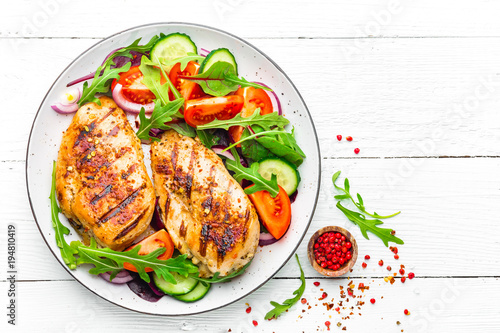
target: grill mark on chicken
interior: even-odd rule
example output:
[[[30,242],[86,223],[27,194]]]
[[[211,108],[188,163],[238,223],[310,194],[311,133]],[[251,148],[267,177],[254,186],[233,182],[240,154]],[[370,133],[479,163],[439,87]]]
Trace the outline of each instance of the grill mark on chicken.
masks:
[[[177,161],[178,149],[178,145],[176,141],[174,144],[174,148],[173,148],[171,156],[172,169],[175,173],[176,169]]]
[[[90,202],[91,205],[94,205],[100,200],[108,194],[110,193],[114,185],[110,184],[106,186],[103,191],[102,191],[93,198]]]
[[[137,164],[132,164],[127,170],[125,173],[122,173],[121,177],[124,181],[126,179],[131,175],[129,174],[133,173],[136,169]]]
[[[107,136],[116,136],[120,129],[121,128],[117,125],[112,129],[111,129],[109,133],[108,132]]]
[[[122,210],[134,201],[144,187],[145,186],[142,186],[133,192],[128,196],[118,205],[117,206],[106,213],[98,220],[98,224],[99,226],[107,222],[112,218],[122,211]]]
[[[81,128],[77,138],[74,143],[73,147],[79,146],[80,142],[84,142],[88,141],[86,139],[88,135],[92,132],[96,125],[96,122],[94,121],[87,126],[85,126]]]
[[[181,237],[185,237],[186,235],[187,229],[184,223],[184,221],[182,221],[179,229],[179,233]]]
[[[196,153],[193,151],[191,151],[189,164],[187,173],[183,173],[182,167],[175,169],[174,179],[174,183],[178,189],[181,188],[185,190],[187,200],[191,198],[191,193],[193,182],[193,171]]]
[[[110,116],[110,115],[117,109],[113,107],[111,108],[110,108],[109,112],[104,115],[99,121],[99,123],[103,122],[106,118]]]
[[[121,238],[125,236],[136,227],[139,222],[143,217],[147,210],[146,208],[132,223],[121,231],[114,239],[114,241],[116,241]]]

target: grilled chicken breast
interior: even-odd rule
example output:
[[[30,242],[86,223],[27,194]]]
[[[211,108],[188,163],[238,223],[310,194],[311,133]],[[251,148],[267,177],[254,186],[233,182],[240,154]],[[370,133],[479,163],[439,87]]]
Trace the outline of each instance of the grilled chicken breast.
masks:
[[[140,142],[130,125],[123,111],[109,97],[100,97],[101,107],[95,103],[89,103],[81,107],[76,113],[70,126],[64,134],[59,152],[56,173],[56,186],[57,196],[63,213],[70,221],[95,238],[100,245],[116,250],[123,250],[148,227],[154,210],[155,202],[154,190],[143,161],[144,157]]]
[[[215,153],[204,146],[197,140],[181,135],[171,129],[163,134],[160,142],[152,143],[152,168],[156,194],[159,198],[160,215],[177,249],[182,253],[187,253],[200,268],[200,276],[208,277],[217,272],[224,276],[239,269],[252,259],[257,249],[260,227],[255,209],[241,187],[228,172],[220,159]]]

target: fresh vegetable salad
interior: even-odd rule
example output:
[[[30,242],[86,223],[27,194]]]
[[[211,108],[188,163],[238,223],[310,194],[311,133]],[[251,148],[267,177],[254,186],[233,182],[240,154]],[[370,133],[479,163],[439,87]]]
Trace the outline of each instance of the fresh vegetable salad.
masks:
[[[216,153],[224,160],[226,168],[241,185],[255,207],[261,223],[261,234],[259,242],[261,246],[272,244],[284,236],[291,222],[291,204],[295,199],[300,181],[299,167],[306,156],[295,141],[293,128],[282,114],[281,103],[271,87],[259,82],[250,82],[238,74],[238,55],[223,47],[211,51],[200,49],[188,35],[181,33],[153,36],[145,45],[140,45],[140,39],[109,54],[95,72],[69,83],[68,92],[63,99],[51,106],[55,111],[64,114],[76,112],[79,107],[89,102],[100,104],[99,95],[111,96],[117,105],[125,111],[136,115],[136,135],[145,144],[159,140],[159,135],[166,130],[173,130],[185,136],[198,138],[202,144]],[[114,283],[127,283],[132,290],[147,300],[156,301],[166,294],[186,302],[198,301],[209,291],[211,284],[226,281],[242,273],[247,266],[231,275],[220,277],[217,273],[210,279],[199,278],[197,267],[184,255],[175,256],[173,243],[156,213],[151,224],[158,232],[122,252],[99,248],[93,240],[89,247],[77,241],[68,246],[63,237],[70,231],[62,225],[58,217],[59,210],[52,187],[51,199],[53,224],[62,256],[70,268],[85,263],[94,265],[90,273],[97,274]],[[84,81],[82,89],[75,86]]]

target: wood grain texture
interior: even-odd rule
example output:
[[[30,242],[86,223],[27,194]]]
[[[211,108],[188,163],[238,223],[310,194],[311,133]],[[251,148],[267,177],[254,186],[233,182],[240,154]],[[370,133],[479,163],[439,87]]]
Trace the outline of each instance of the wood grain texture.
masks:
[[[174,3],[158,0],[146,0],[138,2],[120,2],[91,0],[83,2],[77,2],[65,0],[47,0],[37,3],[27,0],[22,0],[9,4],[8,9],[0,12],[0,37],[16,38],[21,37],[85,37],[102,38],[133,26],[154,22],[190,22],[207,25],[226,30],[242,37],[291,38],[303,37],[312,38],[322,37],[326,38],[396,36],[427,37],[454,36],[500,36],[500,24],[496,15],[500,9],[500,5],[497,1],[477,0],[456,1],[450,0],[435,1],[425,0],[415,2],[400,0],[350,0],[313,0],[306,3],[299,0],[277,0],[273,1],[259,0],[198,0]],[[103,23],[102,12],[110,17]],[[75,22],[86,22],[79,25]]]
[[[312,282],[317,280],[307,280],[304,296],[309,302],[311,309],[299,302],[278,320],[264,321],[264,314],[271,309],[269,301],[284,301],[301,284],[298,279],[272,280],[248,297],[221,309],[202,314],[185,317],[162,317],[135,313],[111,304],[91,293],[75,281],[18,282],[19,297],[18,301],[22,308],[17,329],[21,331],[52,332],[81,332],[102,331],[104,327],[106,332],[128,332],[147,329],[152,331],[175,332],[191,331],[196,332],[239,332],[326,332],[325,320],[332,323],[331,332],[343,332],[336,326],[338,322],[349,332],[366,332],[368,326],[370,332],[418,332],[497,332],[500,322],[499,309],[493,306],[500,296],[500,281],[496,278],[430,279],[409,279],[403,284],[397,281],[392,285],[380,279],[354,279],[355,284],[363,283],[371,288],[362,293],[355,288],[354,294],[363,297],[355,299],[366,303],[359,310],[356,306],[352,311],[348,308],[357,304],[351,297],[349,302],[344,301],[345,309],[341,309],[340,314],[333,310],[327,310],[320,298],[324,289],[328,296],[326,300],[334,299],[335,305],[340,299],[339,286],[347,287],[348,280],[342,279],[321,280],[321,287],[315,287]],[[252,309],[251,314],[246,314],[247,302]],[[0,282],[0,288],[7,289],[6,282]],[[411,314],[406,317],[403,312],[407,308]],[[377,301],[373,305],[368,302],[372,297]],[[0,327],[7,328],[5,321],[1,321]],[[253,319],[258,322],[257,328],[252,325]],[[481,302],[477,301],[481,294]],[[351,319],[341,319],[347,316]]]
[[[500,55],[500,45],[487,38],[474,39],[377,39],[352,60],[348,60],[341,54],[340,47],[353,44],[353,40],[249,40],[279,64],[290,77],[304,97],[316,125],[323,157],[365,157],[490,156],[500,156],[500,117],[497,111],[500,106],[500,80],[498,62]],[[0,88],[9,98],[2,100],[5,110],[16,110],[3,115],[4,123],[17,125],[7,127],[0,135],[3,142],[10,142],[0,147],[1,160],[23,160],[32,119],[50,85],[73,58],[97,41],[86,39],[64,40],[53,39],[49,40],[28,40],[20,51],[0,53],[0,62],[10,64],[0,74]],[[337,141],[336,134],[354,136],[354,142]],[[26,77],[33,85],[29,92],[18,88],[26,84]],[[10,40],[0,40],[0,48],[9,48]],[[358,156],[353,151],[355,147],[362,149]],[[21,115],[27,121],[18,121]]]
[[[498,276],[500,244],[497,240],[500,229],[497,219],[491,212],[492,203],[500,201],[500,173],[492,171],[500,169],[500,159],[482,158],[454,159],[324,159],[320,197],[313,221],[297,252],[304,265],[306,277],[321,277],[307,262],[307,243],[314,232],[323,226],[338,225],[350,231],[358,243],[359,257],[351,276],[384,276],[388,273],[384,266],[389,265],[395,268],[402,264],[420,276],[471,276]],[[0,190],[0,197],[5,198],[9,196],[9,206],[2,210],[2,216],[7,221],[16,223],[20,231],[19,241],[20,279],[27,280],[71,279],[55,260],[44,243],[32,218],[26,195],[22,190],[24,179],[24,165],[20,163],[0,163],[0,179],[4,185]],[[343,182],[344,175],[350,179],[352,194],[359,193],[363,196],[367,209],[382,214],[388,214],[401,210],[400,216],[385,220],[384,226],[395,229],[406,245],[398,246],[401,259],[395,261],[392,254],[379,239],[369,233],[370,240],[364,239],[356,226],[349,222],[335,206],[334,194],[331,176],[335,170],[343,170],[339,182]],[[479,230],[482,243],[480,254],[464,246],[471,238],[472,230]],[[278,273],[278,277],[296,276],[296,266],[293,259]],[[367,268],[362,270],[361,264],[366,253],[372,257]],[[39,223],[51,223],[48,217],[39,217]],[[382,258],[386,264],[381,268],[376,264]],[[266,255],[266,247],[257,255]],[[17,186],[20,190],[12,191]],[[300,204],[300,196],[296,204]]]

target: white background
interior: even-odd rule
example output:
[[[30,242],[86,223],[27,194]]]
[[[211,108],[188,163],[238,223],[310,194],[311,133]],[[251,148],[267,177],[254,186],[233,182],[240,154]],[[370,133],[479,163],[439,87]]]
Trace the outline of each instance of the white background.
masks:
[[[500,327],[499,239],[500,223],[496,210],[500,203],[500,75],[500,1],[357,1],[240,0],[170,1],[10,1],[2,0],[0,15],[0,84],[3,127],[0,133],[0,224],[0,261],[1,327],[11,331],[85,332],[94,331],[119,332],[135,330],[231,332],[308,332],[326,330],[324,321],[332,322],[331,331],[340,331],[337,321],[350,332],[497,332]],[[141,315],[105,302],[71,279],[47,248],[38,231],[29,208],[24,179],[25,153],[30,126],[43,96],[60,72],[80,53],[106,36],[137,25],[163,21],[180,21],[210,25],[245,38],[277,62],[290,77],[304,97],[318,129],[323,159],[321,195],[312,225],[298,252],[307,277],[305,297],[313,308],[299,304],[277,321],[265,322],[263,316],[271,308],[268,301],[288,299],[299,284],[296,261],[290,261],[269,283],[248,297],[225,308],[199,315],[173,318]],[[368,302],[347,319],[351,310],[329,311],[322,305],[320,288],[339,301],[339,285],[346,286],[348,279],[323,279],[307,264],[306,242],[314,231],[327,224],[347,227],[357,239],[361,256],[349,278],[370,286],[360,300]],[[374,235],[369,242],[336,208],[330,178],[335,169],[351,180],[352,191],[361,193],[369,210],[385,213],[401,210],[402,215],[386,221],[406,243],[399,247],[400,261],[393,260],[392,254]],[[7,325],[6,235],[8,223],[17,225],[18,263],[17,327]],[[383,282],[390,264],[396,272],[401,263],[417,277],[402,284],[398,277],[393,285]],[[366,269],[360,268],[364,254],[372,256]],[[354,142],[345,142],[346,135],[354,136]],[[336,138],[337,133],[345,137],[340,143]],[[412,312],[408,317],[402,313],[405,308]],[[247,315],[245,302],[253,308]],[[376,298],[376,305],[369,304],[369,298]],[[313,281],[321,281],[320,287],[313,287]],[[383,258],[384,268],[376,265]],[[359,146],[359,156],[352,151]]]

